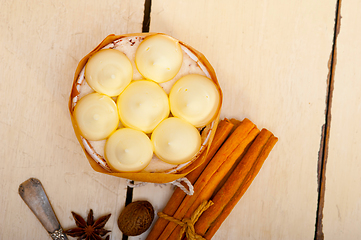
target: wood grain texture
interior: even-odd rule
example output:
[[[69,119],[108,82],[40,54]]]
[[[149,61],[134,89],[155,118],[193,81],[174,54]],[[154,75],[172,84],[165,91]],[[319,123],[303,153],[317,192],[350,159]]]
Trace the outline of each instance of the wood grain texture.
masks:
[[[325,203],[323,215],[323,221],[324,235],[326,240],[347,239],[355,240],[361,238],[361,231],[360,227],[361,221],[361,190],[360,186],[361,180],[361,156],[360,152],[361,146],[360,136],[361,126],[361,96],[360,92],[361,86],[361,48],[360,44],[361,40],[361,17],[358,10],[361,8],[361,2],[352,0],[354,1],[341,1],[341,20],[340,31],[337,40],[337,60],[334,78],[334,86],[331,113],[331,123],[328,155],[326,171],[325,198]]]
[[[67,229],[76,226],[70,212],[74,211],[85,217],[92,207],[96,218],[109,213],[113,214],[106,226],[112,233],[113,240],[121,238],[121,234],[116,225],[116,219],[125,202],[126,185],[125,180],[107,176],[94,172],[85,157],[73,131],[67,106],[75,69],[81,58],[89,52],[109,34],[140,32],[142,27],[144,0],[73,1],[69,0],[55,1],[3,1],[0,11],[0,135],[0,155],[1,159],[0,174],[1,178],[0,187],[0,239],[48,239],[47,233],[17,193],[18,185],[30,177],[37,177],[42,183],[62,226]]]
[[[224,101],[221,117],[242,119],[247,117],[261,128],[266,128],[275,134],[279,140],[260,172],[246,193],[213,239],[313,239],[315,232],[315,224],[317,204],[317,164],[321,138],[322,126],[325,120],[325,104],[327,88],[328,62],[332,50],[333,32],[336,1],[280,1],[220,1],[212,0],[190,1],[173,1],[152,0],[150,31],[167,33],[194,47],[206,56],[215,69],[224,94]],[[144,190],[135,188],[134,197]]]

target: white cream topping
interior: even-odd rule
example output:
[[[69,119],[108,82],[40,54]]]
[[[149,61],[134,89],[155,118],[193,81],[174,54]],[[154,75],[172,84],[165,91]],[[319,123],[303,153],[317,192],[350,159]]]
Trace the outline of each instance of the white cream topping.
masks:
[[[117,103],[120,119],[123,124],[128,127],[143,131],[146,133],[151,133],[158,124],[164,119],[169,116],[170,111],[168,97],[162,88],[155,82],[147,80],[138,80],[132,82],[123,92],[118,98]]]
[[[146,78],[154,81],[160,83],[168,81],[175,77],[181,67],[182,63],[182,56],[183,58],[182,50],[178,41],[168,36],[159,34],[147,37],[143,40],[136,51],[135,60],[136,65],[139,72]]]
[[[85,67],[85,78],[89,85],[97,92],[105,94],[112,97],[120,94],[130,82],[132,80],[133,72],[132,64],[125,54],[117,50],[111,49],[107,49],[99,51],[90,57]]]
[[[89,140],[101,140],[107,138],[117,128],[119,123],[119,119],[117,111],[117,107],[114,101],[109,97],[105,95],[97,93],[92,93],[80,99],[76,105],[74,111],[74,116],[76,121],[78,125],[82,136]]]
[[[181,118],[191,123],[196,127],[202,127],[206,125],[211,122],[217,112],[218,108],[220,104],[220,94],[216,86],[212,80],[204,76],[196,74],[190,74],[183,77],[176,82],[173,86],[170,92],[169,96],[171,111],[174,116]]]
[[[201,138],[199,133],[197,129],[193,126],[187,122],[181,119],[175,117],[171,117],[164,120],[156,127],[151,136],[151,141],[153,142],[155,154],[163,161],[171,164],[181,164],[186,162],[192,159],[198,152],[200,148],[201,144]]]
[[[140,171],[146,167],[152,159],[153,153],[153,146],[150,140],[146,134],[140,131],[128,128],[123,128],[118,130],[111,135],[106,142],[105,147],[105,157],[107,162],[111,169],[120,172],[135,172]]]
[[[175,77],[169,81],[159,84],[165,91],[168,95],[171,89],[171,88],[176,81],[182,77],[189,74],[198,74],[210,77],[209,73],[207,69],[199,60],[197,56],[192,53],[185,45],[181,45],[183,60],[181,68]],[[127,37],[121,38],[105,46],[103,49],[115,49],[124,53],[132,63],[133,67],[133,80],[139,80],[144,78],[138,71],[135,64],[135,54],[136,50],[144,38],[140,36],[133,36],[131,37]],[[86,140],[82,138],[87,151],[97,163],[109,172],[109,169],[104,157],[104,151],[106,140],[92,141]],[[180,164],[170,164],[162,161],[154,154],[150,164],[142,171],[147,172],[166,172],[173,173],[178,171],[189,164],[188,163]],[[84,67],[77,78],[77,88],[79,92],[72,100],[73,107],[75,107],[81,98],[95,91],[86,83],[84,75]],[[202,150],[208,142],[210,134],[209,130],[204,130],[201,135],[202,137]]]

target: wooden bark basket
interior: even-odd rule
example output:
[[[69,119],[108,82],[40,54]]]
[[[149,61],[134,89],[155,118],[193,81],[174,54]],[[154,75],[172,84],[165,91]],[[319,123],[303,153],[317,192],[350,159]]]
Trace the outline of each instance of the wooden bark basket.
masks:
[[[180,44],[185,47],[199,59],[196,61],[204,66],[208,72],[211,79],[217,86],[219,90],[221,99],[221,103],[213,120],[209,125],[209,135],[205,149],[189,164],[178,172],[176,173],[170,173],[158,172],[154,173],[146,172],[121,172],[123,173],[115,172],[109,172],[100,166],[98,164],[85,149],[84,145],[81,139],[80,131],[74,118],[73,113],[73,101],[74,97],[78,96],[79,92],[77,88],[77,80],[80,73],[91,56],[108,44],[125,37],[131,37],[136,36],[145,37],[157,34],[163,34],[161,33],[137,33],[133,34],[115,35],[113,34],[108,36],[93,50],[80,61],[75,72],[74,79],[69,101],[69,108],[71,119],[76,136],[91,166],[95,171],[106,174],[136,181],[159,183],[165,183],[173,181],[183,177],[196,168],[203,162],[205,157],[207,154],[219,121],[219,117],[222,103],[222,93],[214,70],[204,55],[184,43],[179,41]]]

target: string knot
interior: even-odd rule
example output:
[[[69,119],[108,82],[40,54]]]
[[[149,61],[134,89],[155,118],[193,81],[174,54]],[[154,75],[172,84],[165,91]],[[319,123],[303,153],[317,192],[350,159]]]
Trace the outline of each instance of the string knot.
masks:
[[[213,201],[203,201],[197,209],[193,213],[190,218],[185,218],[181,220],[179,220],[162,212],[158,212],[158,216],[175,223],[181,226],[181,230],[179,236],[178,235],[178,240],[182,239],[184,232],[186,235],[187,239],[192,240],[207,240],[195,232],[195,230],[194,226],[197,221],[203,212],[207,210],[209,207],[213,205]]]

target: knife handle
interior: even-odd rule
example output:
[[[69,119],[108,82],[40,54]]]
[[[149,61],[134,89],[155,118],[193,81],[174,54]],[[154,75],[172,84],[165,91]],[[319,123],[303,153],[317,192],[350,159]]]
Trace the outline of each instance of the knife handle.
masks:
[[[67,236],[64,234],[61,226],[55,214],[41,183],[38,179],[31,178],[19,185],[19,194],[24,201],[42,224],[44,228],[48,231],[53,240],[68,240]]]

